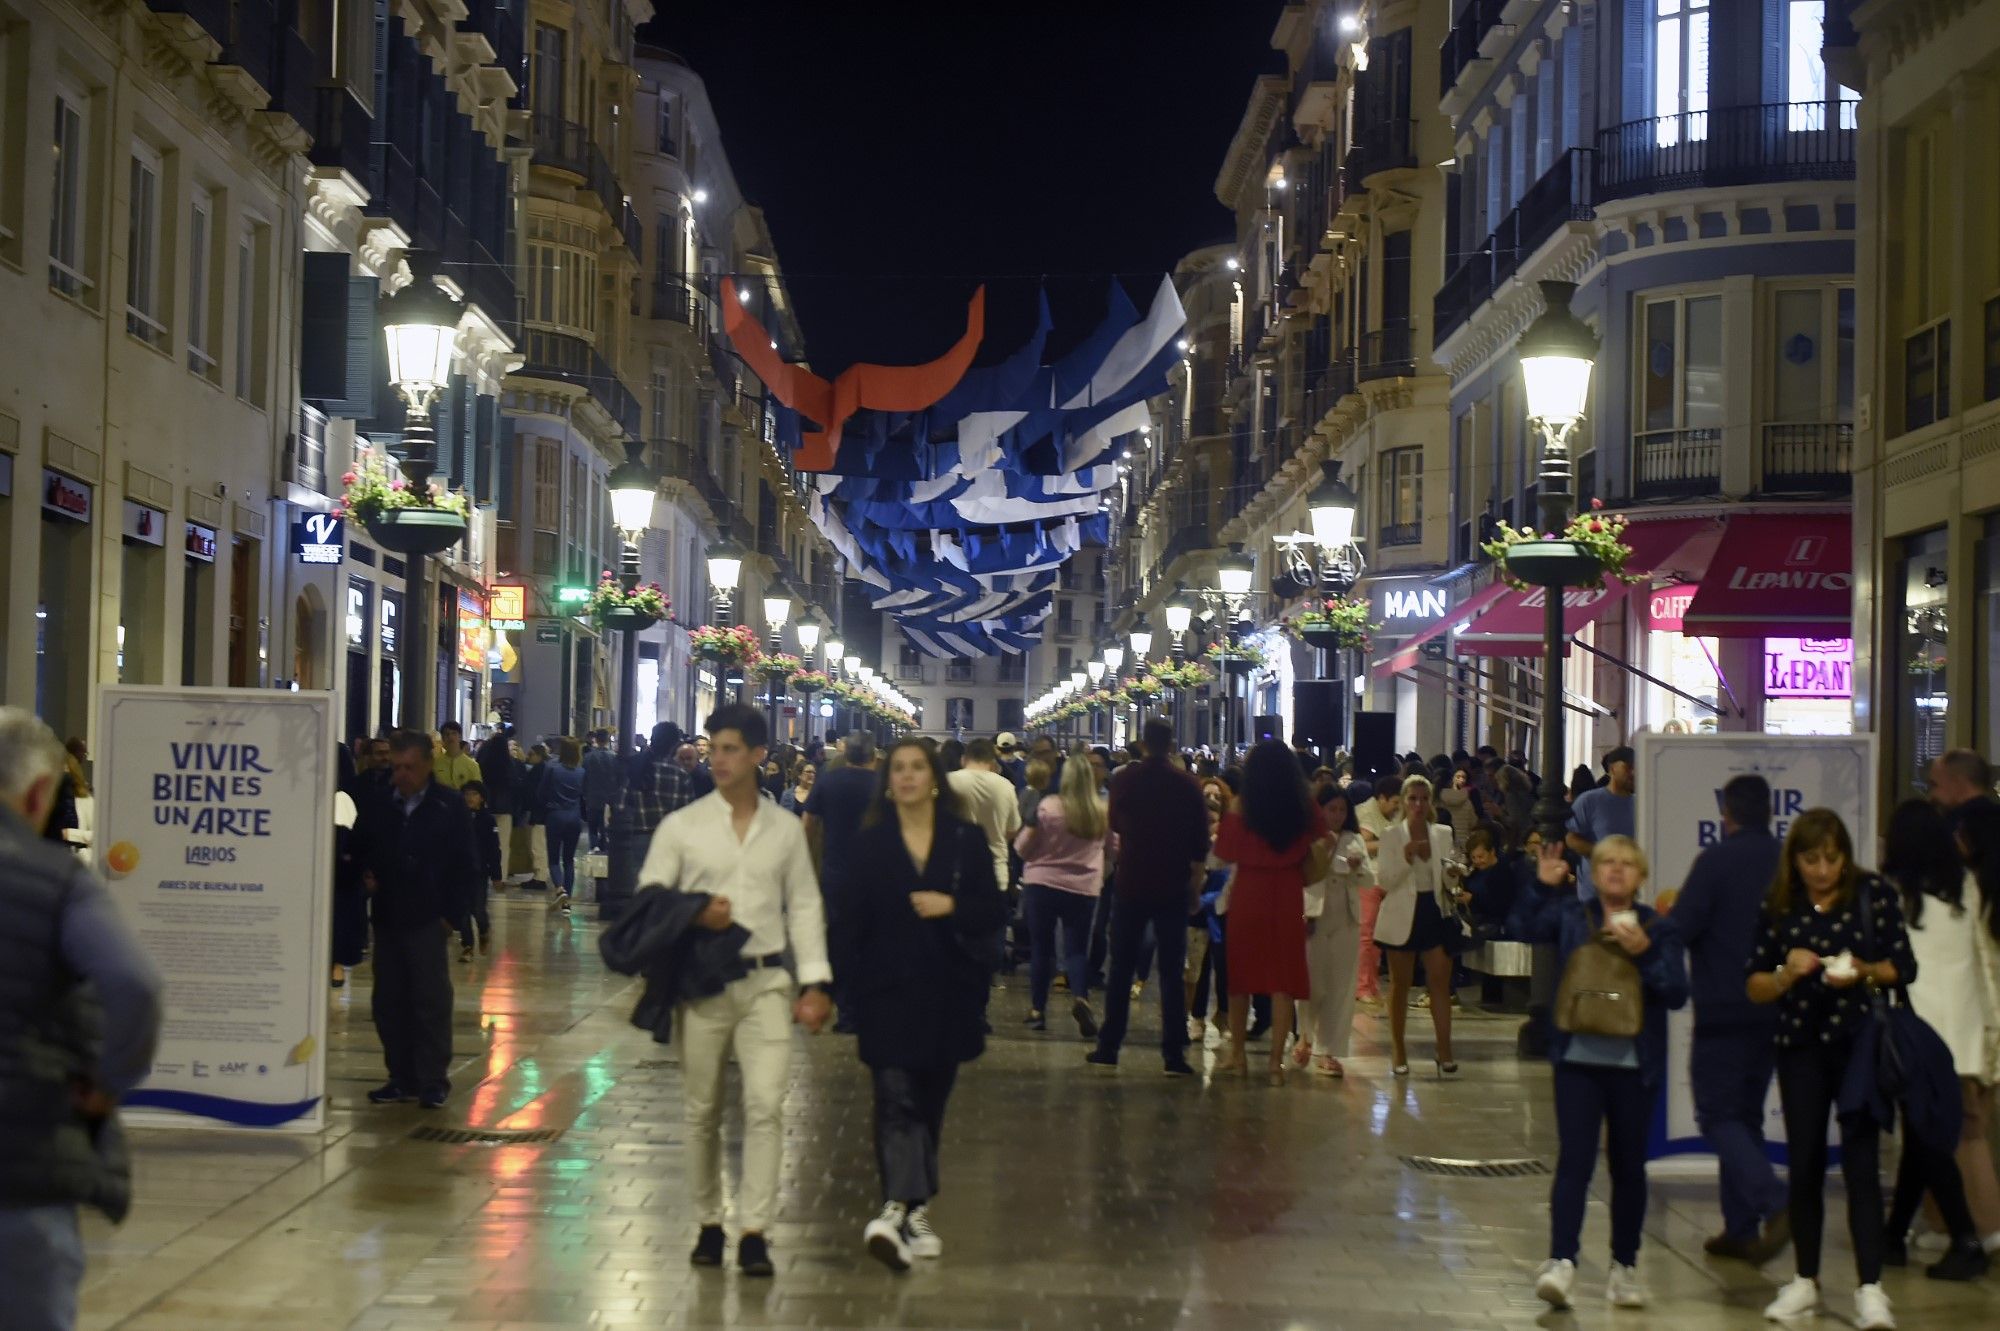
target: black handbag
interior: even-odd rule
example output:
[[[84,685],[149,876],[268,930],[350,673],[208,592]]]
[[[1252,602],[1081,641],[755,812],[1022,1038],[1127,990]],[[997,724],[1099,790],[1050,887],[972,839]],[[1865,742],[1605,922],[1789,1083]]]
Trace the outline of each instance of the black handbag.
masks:
[[[1957,1148],[1963,1124],[1963,1104],[1954,1063],[1948,1046],[1910,1004],[1907,987],[1901,980],[1890,991],[1871,990],[1869,1019],[1857,1035],[1853,1056],[1838,1099],[1841,1114],[1865,1113],[1885,1131],[1893,1128],[1897,1108],[1901,1108],[1908,1134],[1938,1152],[1949,1155]],[[1873,880],[1864,878],[1856,895],[1863,952],[1876,953],[1873,922]]]
[[[956,913],[950,931],[963,950],[989,977],[1005,963],[1008,929],[1004,919],[997,927],[971,935],[958,927]],[[962,856],[968,829],[962,824],[952,847],[952,878],[949,893],[956,902],[959,898]],[[977,847],[978,853],[987,854],[986,844],[982,836]]]

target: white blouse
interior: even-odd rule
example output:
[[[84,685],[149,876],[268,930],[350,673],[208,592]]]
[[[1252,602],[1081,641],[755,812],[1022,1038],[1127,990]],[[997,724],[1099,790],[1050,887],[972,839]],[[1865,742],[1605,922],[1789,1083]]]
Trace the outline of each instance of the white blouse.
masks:
[[[1974,875],[1966,872],[1961,912],[1934,897],[1924,900],[1921,921],[1909,925],[1910,944],[1917,963],[1917,976],[1908,986],[1912,1006],[1923,1020],[1933,1027],[1951,1051],[1958,1074],[1990,1085],[2000,1080],[2000,949],[1986,926],[1982,896]]]

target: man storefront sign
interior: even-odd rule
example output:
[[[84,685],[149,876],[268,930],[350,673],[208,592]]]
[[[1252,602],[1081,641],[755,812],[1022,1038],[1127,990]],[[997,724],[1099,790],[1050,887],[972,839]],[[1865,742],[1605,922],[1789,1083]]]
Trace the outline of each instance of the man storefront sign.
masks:
[[[1379,635],[1393,638],[1409,637],[1420,633],[1444,617],[1449,609],[1449,596],[1444,589],[1431,585],[1426,576],[1376,579],[1369,588],[1371,619],[1380,624]]]

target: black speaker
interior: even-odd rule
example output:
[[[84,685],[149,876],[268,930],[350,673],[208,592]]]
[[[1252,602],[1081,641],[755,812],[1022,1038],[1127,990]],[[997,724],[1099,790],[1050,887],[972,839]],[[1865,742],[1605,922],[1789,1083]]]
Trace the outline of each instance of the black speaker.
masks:
[[[1256,741],[1271,739],[1285,740],[1282,715],[1272,715],[1260,715],[1255,718],[1253,734]]]
[[[1354,715],[1354,745],[1353,754],[1357,774],[1390,771],[1396,766],[1395,737],[1396,717],[1394,712],[1374,711],[1357,711]]]
[[[1293,692],[1294,733],[1318,748],[1323,758],[1329,758],[1344,742],[1345,707],[1350,686],[1339,680],[1303,680],[1295,682]]]

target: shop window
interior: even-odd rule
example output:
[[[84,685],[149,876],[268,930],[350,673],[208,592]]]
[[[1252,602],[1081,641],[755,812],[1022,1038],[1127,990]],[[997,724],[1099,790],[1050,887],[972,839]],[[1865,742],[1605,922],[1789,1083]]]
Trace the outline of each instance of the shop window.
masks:
[[[1904,539],[1891,584],[1896,595],[1894,654],[1882,674],[1894,696],[1895,752],[1892,789],[1897,797],[1925,792],[1924,777],[1930,761],[1945,750],[1950,701],[1946,684],[1950,624],[1947,591],[1947,533],[1940,529]]]
[[[1949,388],[1951,369],[1950,320],[1942,319],[1905,338],[1904,377],[1905,431],[1915,431],[1951,415]]]
[[[262,687],[267,650],[263,637],[265,625],[258,612],[259,541],[238,539],[232,542],[229,590],[229,632],[228,681],[229,687]]]
[[[40,543],[41,555],[36,618],[36,713],[60,736],[84,734],[93,702],[88,671],[78,664],[89,660],[90,627],[93,599],[90,593],[93,537],[92,508],[96,497],[91,487],[63,476],[59,482],[66,498],[83,497],[82,503],[44,504]]]
[[[154,349],[163,349],[168,343],[168,329],[162,318],[161,245],[161,194],[163,170],[160,156],[145,144],[135,144],[130,158],[127,251],[127,300],[126,321],[128,333]]]
[[[49,282],[58,293],[87,304],[94,303],[94,283],[89,251],[90,190],[88,101],[79,91],[64,86],[55,94],[51,164],[52,186],[49,256]]]
[[[116,629],[118,683],[156,685],[166,682],[164,667],[166,586],[166,533],[168,526],[166,513],[126,501],[124,514],[125,532],[121,555],[118,622]]]

